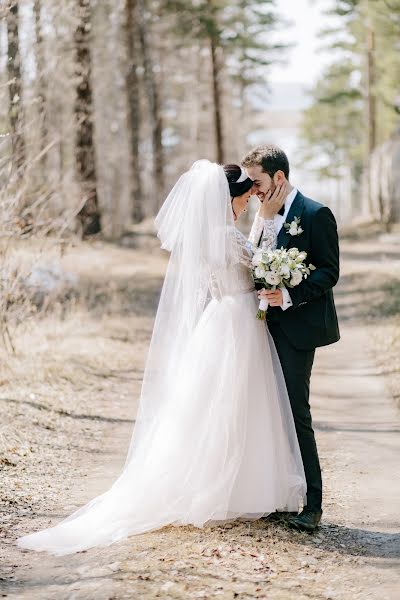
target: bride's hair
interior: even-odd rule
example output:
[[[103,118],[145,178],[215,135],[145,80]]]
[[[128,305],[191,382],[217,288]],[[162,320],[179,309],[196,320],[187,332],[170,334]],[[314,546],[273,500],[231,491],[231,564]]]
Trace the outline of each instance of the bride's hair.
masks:
[[[244,172],[240,166],[235,164],[228,164],[223,166],[224,171],[228,181],[230,192],[232,198],[239,196],[250,190],[253,185],[253,181],[249,178],[246,178]],[[241,181],[237,180],[241,179]]]

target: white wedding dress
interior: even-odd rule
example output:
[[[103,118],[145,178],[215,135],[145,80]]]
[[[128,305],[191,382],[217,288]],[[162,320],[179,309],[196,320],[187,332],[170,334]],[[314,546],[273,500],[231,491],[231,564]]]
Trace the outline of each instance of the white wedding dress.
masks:
[[[158,311],[145,372],[138,417],[124,468],[111,488],[53,527],[19,538],[16,543],[22,547],[60,555],[80,551],[98,545],[107,545],[132,535],[156,529],[169,524],[201,526],[233,519],[256,519],[277,510],[297,511],[306,496],[306,483],[291,410],[281,369],[273,342],[263,322],[256,319],[258,303],[250,268],[251,244],[233,226],[228,185],[222,167],[206,161],[199,161],[180,179],[161,210],[156,222],[163,247],[172,251]]]

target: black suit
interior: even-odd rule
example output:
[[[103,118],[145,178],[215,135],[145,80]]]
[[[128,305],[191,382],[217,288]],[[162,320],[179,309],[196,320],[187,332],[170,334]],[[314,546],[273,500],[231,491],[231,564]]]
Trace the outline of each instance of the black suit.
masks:
[[[296,247],[307,252],[306,262],[314,264],[316,268],[307,279],[294,288],[288,290],[293,306],[284,311],[279,307],[269,307],[267,314],[268,328],[273,338],[281,363],[288,391],[294,418],[307,481],[307,507],[313,510],[320,510],[322,501],[322,484],[320,467],[313,429],[309,401],[309,384],[316,347],[327,345],[338,341],[340,337],[332,290],[339,278],[339,249],[336,222],[330,209],[304,196],[298,191],[285,221],[290,224],[297,216],[300,220],[300,225],[304,232],[297,236],[291,236],[283,226],[279,233],[277,247]]]

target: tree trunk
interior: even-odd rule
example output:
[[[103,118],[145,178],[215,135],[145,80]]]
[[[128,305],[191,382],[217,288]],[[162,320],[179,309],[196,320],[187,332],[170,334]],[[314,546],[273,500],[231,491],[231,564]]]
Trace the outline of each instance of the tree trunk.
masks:
[[[143,198],[139,150],[140,138],[140,115],[139,92],[139,83],[137,73],[138,62],[137,59],[137,23],[138,21],[137,0],[126,0],[125,9],[125,39],[127,48],[128,62],[128,66],[126,80],[126,87],[128,99],[128,129],[130,133],[130,158],[132,179],[131,197],[132,217],[134,222],[138,223],[142,221],[144,216],[143,211]]]
[[[367,44],[366,69],[367,123],[367,156],[368,182],[370,179],[370,166],[371,156],[377,142],[376,104],[376,94],[374,89],[375,83],[375,33],[369,19],[366,28]],[[374,212],[373,201],[371,194],[370,184],[368,192],[371,215]],[[382,216],[382,210],[380,210],[379,218]]]
[[[12,164],[18,171],[22,171],[25,163],[25,143],[23,127],[24,127],[24,120],[22,100],[21,65],[21,61],[19,47],[19,37],[18,0],[11,3],[7,16],[8,61],[7,61],[9,97],[10,101],[9,110],[9,119],[11,131],[12,159]]]
[[[153,64],[150,48],[148,43],[147,26],[145,15],[146,5],[145,0],[138,0],[138,28],[144,68],[144,78],[146,89],[146,94],[149,105],[152,133],[153,170],[156,195],[155,209],[158,210],[161,203],[164,191],[164,155],[162,143],[162,134],[163,128],[158,87],[154,73]]]
[[[220,79],[220,71],[221,71],[218,58],[218,50],[214,36],[210,36],[209,40],[210,42],[210,49],[212,73],[212,91],[213,99],[214,121],[216,152],[216,161],[220,164],[224,164],[224,143],[223,138],[222,115]]]
[[[36,55],[37,80],[38,90],[38,108],[40,123],[40,150],[42,154],[41,160],[44,174],[45,174],[46,164],[46,154],[44,152],[48,142],[48,133],[46,109],[47,85],[45,74],[45,62],[43,41],[41,11],[41,0],[34,0],[35,35],[36,37],[35,51]]]
[[[101,229],[101,219],[98,204],[94,141],[93,110],[93,103],[91,83],[91,53],[90,49],[91,19],[90,0],[77,0],[78,22],[74,35],[77,84],[76,85],[76,97],[74,109],[76,123],[75,156],[76,175],[81,187],[82,206],[78,214],[78,218],[81,224],[83,237],[98,233]]]
[[[210,21],[208,30],[211,64],[212,92],[215,139],[216,155],[216,161],[220,164],[224,164],[224,141],[223,136],[222,113],[221,80],[221,68],[219,58],[218,32],[217,15],[216,7],[212,0],[207,0],[208,12],[208,17]]]
[[[368,149],[370,153],[374,150],[377,142],[376,113],[376,94],[374,89],[376,77],[375,74],[375,34],[373,29],[370,26],[367,31],[367,91],[368,113]]]

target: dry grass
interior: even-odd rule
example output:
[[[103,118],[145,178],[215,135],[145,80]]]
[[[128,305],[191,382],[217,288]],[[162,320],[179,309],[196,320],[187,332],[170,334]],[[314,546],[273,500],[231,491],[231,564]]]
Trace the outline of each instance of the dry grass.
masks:
[[[370,348],[381,371],[386,377],[388,387],[392,395],[400,405],[400,232],[389,235],[380,234],[364,239],[342,242],[342,254],[345,266],[342,275],[340,288],[336,294],[337,302],[342,320],[360,320],[368,329],[370,340]]]
[[[71,247],[61,260],[62,269],[75,274],[79,282],[76,294],[72,298],[61,288],[50,303],[22,322],[13,322],[14,354],[5,346],[0,347],[0,464],[2,468],[2,487],[0,495],[5,512],[3,516],[11,528],[18,515],[14,510],[31,510],[36,506],[34,491],[42,477],[44,489],[49,485],[53,490],[45,496],[47,508],[57,496],[62,497],[68,464],[77,464],[75,476],[87,468],[81,454],[97,451],[100,440],[111,423],[125,421],[132,427],[140,385],[146,348],[150,337],[158,290],[161,286],[164,261],[143,251],[131,251],[101,243],[93,245],[81,244]]]

